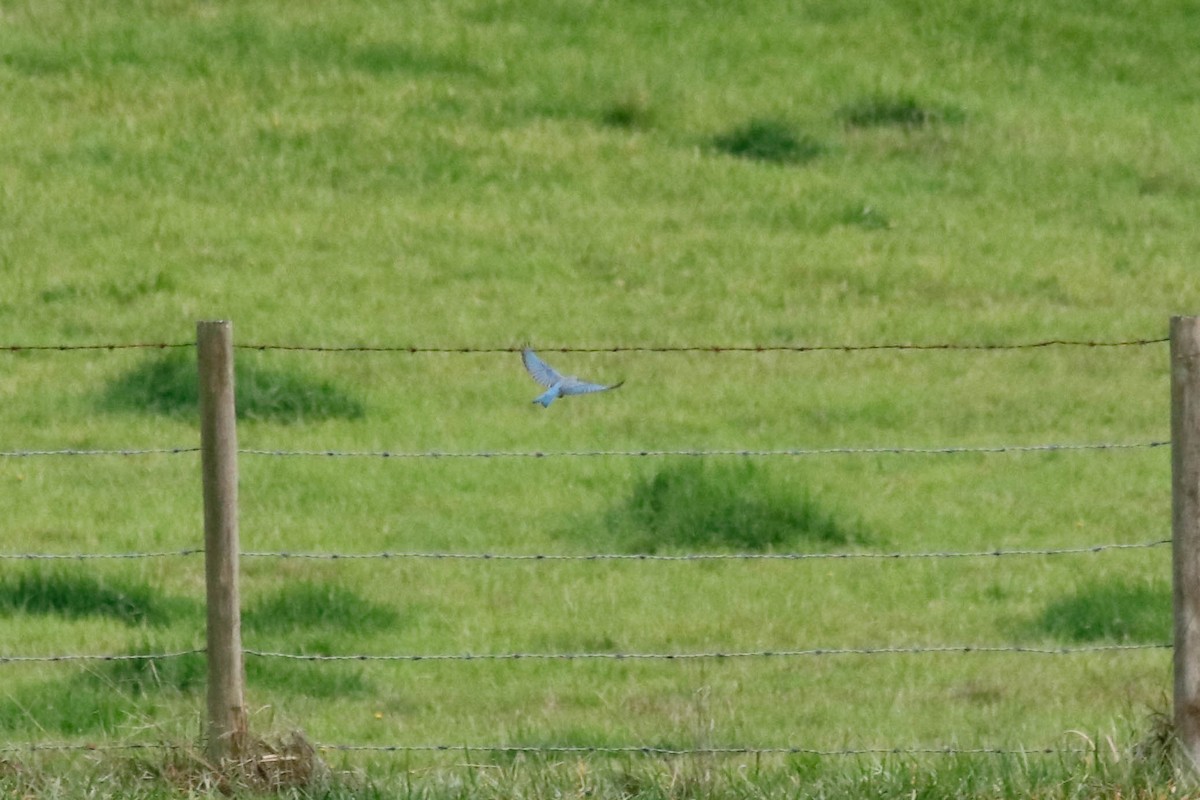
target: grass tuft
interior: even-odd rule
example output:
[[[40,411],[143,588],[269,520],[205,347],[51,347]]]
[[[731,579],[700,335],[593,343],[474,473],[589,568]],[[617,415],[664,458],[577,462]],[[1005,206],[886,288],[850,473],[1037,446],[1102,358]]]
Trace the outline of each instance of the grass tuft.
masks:
[[[151,783],[176,792],[178,796],[247,797],[277,796],[288,797],[326,797],[332,775],[314,745],[303,733],[296,731],[285,735],[266,737],[249,736],[241,737],[239,752],[233,759],[219,765],[210,763],[202,752],[190,746],[173,747],[165,758],[139,757],[126,761],[125,766],[130,774],[125,779]]]
[[[836,117],[849,127],[864,128],[892,126],[896,127],[917,128],[938,123],[960,123],[965,120],[966,114],[962,109],[954,106],[944,106],[936,107],[923,104],[910,95],[893,96],[877,94],[850,102],[837,110]]]
[[[823,154],[827,150],[821,142],[805,134],[795,132],[788,123],[774,119],[758,118],[715,137],[713,143],[717,150],[736,157],[781,164],[800,164],[809,162]]]
[[[627,551],[652,553],[661,550],[682,549],[763,551],[785,546],[792,547],[843,545],[863,539],[857,525],[846,523],[821,507],[818,501],[806,492],[795,493],[771,481],[768,475],[752,462],[722,463],[695,460],[667,466],[637,484],[626,499],[606,514],[605,527],[619,537]]]
[[[237,413],[238,419],[282,422],[287,423],[328,419],[361,419],[366,412],[362,401],[339,388],[330,381],[315,379],[292,370],[280,370],[261,367],[254,360],[243,357],[236,360],[235,375]],[[160,357],[144,362],[110,383],[101,398],[101,408],[112,411],[133,411],[171,416],[191,416],[198,413],[198,392],[195,354],[191,349],[172,351]]]

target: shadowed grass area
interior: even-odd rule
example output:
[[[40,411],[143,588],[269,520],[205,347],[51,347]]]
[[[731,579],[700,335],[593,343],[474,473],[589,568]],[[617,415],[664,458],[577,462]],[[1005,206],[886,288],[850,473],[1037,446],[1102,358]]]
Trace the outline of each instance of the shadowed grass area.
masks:
[[[401,618],[394,610],[365,600],[352,591],[335,585],[326,585],[303,581],[298,585],[288,586],[248,607],[243,616],[243,623],[248,632],[267,634],[284,633],[297,630],[320,629],[338,631],[351,629],[362,632],[384,629],[396,625]]]
[[[203,689],[207,672],[205,657],[203,653],[189,653],[184,655],[170,658],[134,659],[115,661],[104,665],[101,669],[90,672],[80,679],[99,690],[114,690],[133,695],[139,695],[167,690],[179,692],[191,692]],[[132,652],[147,653],[163,650],[162,646],[152,642],[147,642]]]
[[[148,584],[133,582],[125,578],[111,579],[98,577],[81,571],[35,569],[18,575],[10,575],[0,579],[0,611],[10,614],[55,614],[72,619],[87,617],[106,617],[131,625],[145,624],[160,625],[170,622],[178,612],[187,611],[188,601],[165,597]]]
[[[366,600],[354,591],[340,586],[306,581],[286,587],[249,605],[243,614],[243,626],[252,647],[255,639],[284,642],[286,651],[312,654],[345,653],[354,637],[401,626],[404,621],[401,615],[391,608]],[[247,681],[262,688],[315,697],[363,696],[372,686],[359,667],[353,665],[299,663],[262,657],[249,657],[246,663]]]
[[[774,481],[769,473],[750,461],[732,463],[692,460],[668,465],[636,483],[627,497],[605,515],[604,526],[626,551],[651,553],[667,550],[732,550],[763,551],[787,547],[810,548],[861,543],[865,537],[857,523],[840,519],[804,490],[798,492]]]
[[[1144,643],[1170,641],[1172,634],[1172,602],[1170,585],[1161,579],[1136,583],[1117,579],[1109,582],[1092,584],[1050,604],[1030,626],[1034,632],[1073,642],[1107,641]]]
[[[235,366],[235,384],[238,419],[283,422],[317,421],[330,418],[361,419],[365,414],[363,401],[326,380],[314,379],[295,371],[262,367],[254,360],[244,356],[237,359]],[[183,349],[146,361],[110,383],[101,397],[101,407],[107,410],[127,411],[174,416],[195,415],[198,408],[197,370],[194,350]]]

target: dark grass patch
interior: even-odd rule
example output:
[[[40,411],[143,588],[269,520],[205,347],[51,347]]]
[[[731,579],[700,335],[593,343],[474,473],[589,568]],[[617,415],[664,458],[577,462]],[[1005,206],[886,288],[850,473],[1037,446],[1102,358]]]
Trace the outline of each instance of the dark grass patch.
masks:
[[[46,571],[37,569],[18,575],[8,575],[0,580],[0,610],[5,613],[56,614],[67,618],[106,617],[131,625],[163,625],[178,613],[191,610],[187,601],[164,597],[147,584],[97,577],[91,574],[61,570]]]
[[[1029,625],[1030,632],[1072,642],[1109,641],[1125,643],[1151,643],[1169,641],[1172,635],[1172,603],[1171,588],[1166,581],[1136,582],[1117,581],[1092,584],[1052,603]]]
[[[288,661],[248,656],[245,665],[247,686],[261,692],[272,691],[315,698],[361,697],[374,691],[372,683],[364,676],[362,667],[339,663],[319,663]],[[306,650],[313,648],[300,648]]]
[[[316,629],[358,633],[395,627],[400,621],[400,615],[393,609],[367,601],[352,591],[335,585],[301,583],[284,589],[251,605],[243,614],[243,625],[248,631],[264,634],[273,634]]]
[[[917,128],[938,123],[960,123],[966,118],[963,109],[951,106],[935,106],[927,105],[908,95],[893,96],[878,94],[858,99],[846,104],[838,109],[835,116],[847,126],[856,128],[891,127]]]
[[[347,646],[337,641],[341,634],[351,637],[374,631],[399,627],[404,620],[395,610],[366,600],[351,590],[334,585],[302,583],[281,590],[250,605],[243,613],[243,627],[250,635],[277,638],[286,636],[287,650],[301,653],[326,655],[345,651]],[[287,693],[330,698],[348,695],[363,695],[373,688],[360,667],[342,664],[313,664],[249,657],[245,664],[248,684]]]
[[[806,491],[796,492],[771,480],[769,475],[751,462],[727,463],[693,460],[666,466],[636,484],[626,499],[606,514],[602,526],[626,551],[652,553],[662,550],[730,550],[758,552],[786,547],[821,547],[862,542],[865,537],[857,524],[838,519]]]
[[[714,137],[712,142],[717,150],[736,157],[781,164],[800,164],[808,162],[822,155],[827,150],[821,142],[805,134],[796,132],[785,122],[773,119],[759,118]]]
[[[283,422],[313,421],[333,418],[358,419],[365,415],[364,403],[327,380],[313,378],[296,371],[267,368],[242,355],[235,363],[235,385],[238,419]],[[110,383],[100,399],[101,408],[111,411],[132,411],[170,416],[193,416],[198,413],[198,381],[195,353],[191,348],[171,351],[141,364]]]
[[[617,99],[604,108],[600,115],[600,120],[605,126],[629,129],[639,129],[648,127],[653,123],[654,114],[647,95],[639,92],[628,94]]]

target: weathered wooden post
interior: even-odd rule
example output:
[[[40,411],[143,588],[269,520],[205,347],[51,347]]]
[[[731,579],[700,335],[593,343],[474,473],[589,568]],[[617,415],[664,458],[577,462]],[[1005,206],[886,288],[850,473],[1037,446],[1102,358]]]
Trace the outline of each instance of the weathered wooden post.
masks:
[[[1195,777],[1200,766],[1200,317],[1173,317],[1170,322],[1172,480],[1173,583],[1174,621],[1174,719],[1177,738]]]
[[[232,334],[232,324],[227,321],[202,321],[197,324],[200,426],[204,513],[207,619],[207,730],[206,753],[214,765],[238,755],[246,733],[243,656],[241,641],[238,572],[239,537],[238,524],[238,476]]]

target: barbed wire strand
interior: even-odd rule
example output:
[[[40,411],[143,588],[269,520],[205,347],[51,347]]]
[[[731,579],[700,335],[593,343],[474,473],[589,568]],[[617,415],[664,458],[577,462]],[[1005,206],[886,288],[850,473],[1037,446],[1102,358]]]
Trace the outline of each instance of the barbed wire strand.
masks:
[[[167,551],[108,553],[0,553],[0,560],[97,560],[146,559],[172,557],[184,557],[204,553],[203,547],[186,549]]]
[[[684,353],[693,352],[716,353],[817,352],[829,351],[844,352],[890,350],[952,350],[975,351],[1031,349],[1059,346],[1099,348],[1143,346],[1168,342],[1168,337],[1109,341],[1091,340],[1052,339],[1013,343],[905,343],[818,345],[645,345],[567,346],[540,345],[533,348],[539,351],[558,353]],[[451,347],[425,346],[371,346],[365,345],[321,346],[264,344],[243,344],[234,346],[243,349],[264,351],[353,352],[396,352],[412,354],[468,354],[519,353],[524,346],[473,346]]]
[[[871,559],[878,560],[978,558],[1088,554],[1117,550],[1149,549],[1171,544],[1171,538],[1140,543],[1103,544],[1060,548],[966,551],[892,552],[881,553],[861,552],[803,553],[748,553],[714,554],[698,553],[673,555],[604,553],[596,554],[513,554],[491,553],[415,552],[340,553],[251,551],[240,553],[243,558],[309,559],[318,560],[460,560],[549,562],[566,561],[594,562],[598,561],[679,562],[702,561],[782,561]],[[24,556],[0,556],[0,558],[18,558]]]
[[[939,455],[974,453],[990,454],[1005,453],[1092,450],[1115,450],[1153,448],[1169,445],[1169,441],[1157,441],[1130,443],[1109,442],[1077,444],[1050,444],[944,447],[850,447],[828,448],[750,449],[608,450],[572,451],[495,451],[455,452],[428,451],[418,452],[370,451],[292,451],[247,449],[238,452],[245,455],[276,456],[420,459],[457,458],[500,459],[515,458],[535,459],[565,457],[712,457],[723,456],[746,457],[794,457],[840,455],[875,455],[898,454]]]
[[[7,352],[11,353],[48,351],[61,352],[86,351],[108,351],[138,349],[166,349],[194,347],[196,342],[178,342],[174,343],[158,342],[133,343],[105,343],[91,344],[25,345],[15,344],[0,346],[0,352]]]
[[[352,753],[471,752],[546,754],[677,756],[791,755],[837,756],[980,755],[1020,755],[1086,754],[1092,751],[1082,748],[1030,747],[965,747],[943,746],[887,747],[827,749],[792,746],[745,746],[678,748],[633,745],[619,746],[455,744],[375,745],[319,743],[312,745],[319,751]],[[0,745],[0,753],[83,752],[112,752],[155,749],[162,750],[189,750],[193,745],[168,742],[112,743],[72,743],[36,742],[34,743]]]
[[[631,745],[627,746],[519,745],[473,745],[451,744],[397,745],[361,745],[317,743],[315,747],[323,751],[396,753],[411,752],[474,752],[580,754],[611,755],[637,754],[653,756],[730,755],[804,755],[827,756],[928,755],[1003,755],[1084,754],[1092,752],[1082,748],[1031,747],[1027,748],[967,747],[910,747],[823,749],[793,746],[759,747],[750,746],[675,748]]]
[[[369,654],[321,655],[274,652],[245,648],[242,654],[260,658],[315,662],[413,662],[555,660],[565,661],[596,660],[636,661],[644,660],[683,661],[706,659],[721,660],[752,658],[780,658],[860,655],[965,654],[1012,654],[1067,655],[1113,651],[1173,649],[1171,642],[1145,644],[1111,644],[1068,647],[998,646],[986,645],[918,646],[845,648],[819,648],[796,650],[777,650],[675,653],[594,652],[580,653],[412,654],[385,655]],[[137,654],[66,654],[30,656],[0,655],[0,663],[49,663],[87,661],[115,662],[128,661],[165,660],[206,653],[205,647],[179,651]]]
[[[170,652],[137,654],[66,654],[60,655],[26,656],[0,655],[0,664],[9,663],[56,662],[89,661],[116,662],[125,661],[165,660],[206,653],[205,647],[194,649]]]
[[[639,562],[740,561],[759,561],[840,560],[863,559],[888,560],[952,558],[980,558],[1090,554],[1118,550],[1148,549],[1171,544],[1171,538],[1146,542],[1086,545],[1075,547],[971,551],[790,553],[698,553],[663,555],[646,553],[530,554],[387,551],[370,553],[263,551],[245,551],[238,554],[244,558],[267,558],[323,560],[460,560],[558,562],[635,561]],[[205,553],[203,547],[180,550],[110,553],[0,553],[0,560],[98,560],[145,559],[192,556]]]
[[[1172,649],[1172,643],[1110,644],[1062,647],[967,645],[842,648],[814,648],[810,649],[675,653],[593,652],[567,653],[525,653],[521,652],[484,654],[403,654],[393,655],[359,654],[327,655],[289,653],[244,649],[243,654],[261,658],[316,662],[372,661],[383,662],[410,662],[556,660],[566,661],[587,660],[607,660],[626,661],[649,660],[681,661],[706,659],[715,660],[754,658],[782,658],[863,655],[966,654],[1012,654],[1067,655],[1113,651]]]
[[[239,449],[239,455],[278,457],[367,458],[394,459],[523,459],[599,457],[651,457],[800,457],[842,455],[934,455],[1088,451],[1148,449],[1169,446],[1170,440],[1154,440],[1143,442],[1054,443],[1019,445],[919,447],[847,447],[825,448],[756,449],[601,450],[579,451],[370,451],[251,449]],[[172,447],[174,448],[19,450],[0,451],[0,458],[17,458],[61,456],[114,456],[169,455],[197,453],[200,447]]]
[[[153,749],[164,750],[188,749],[188,745],[166,742],[120,743],[61,743],[48,742],[44,743],[10,744],[0,745],[0,753],[19,753],[64,752],[74,751],[81,752],[110,752]]]
[[[171,455],[201,452],[199,447],[173,447],[171,448],[132,448],[110,449],[80,449],[70,448],[66,449],[20,450],[0,451],[0,457],[7,458],[24,458],[54,456],[129,456],[158,455],[162,454]]]
[[[539,346],[534,348],[543,352],[566,353],[688,353],[847,352],[897,350],[936,351],[986,351],[1036,349],[1060,346],[1067,347],[1107,348],[1145,346],[1169,342],[1168,337],[1116,340],[1085,340],[1057,338],[1017,343],[907,343],[807,345],[776,344],[772,345],[621,345],[591,346]],[[457,347],[402,345],[296,345],[250,343],[233,345],[237,350],[339,353],[471,354],[516,353],[522,351],[523,346],[461,346]],[[139,343],[122,343],[35,345],[12,344],[0,346],[0,352],[52,351],[57,352],[84,351],[109,351],[135,349],[162,349],[195,347],[194,342],[143,342]]]

